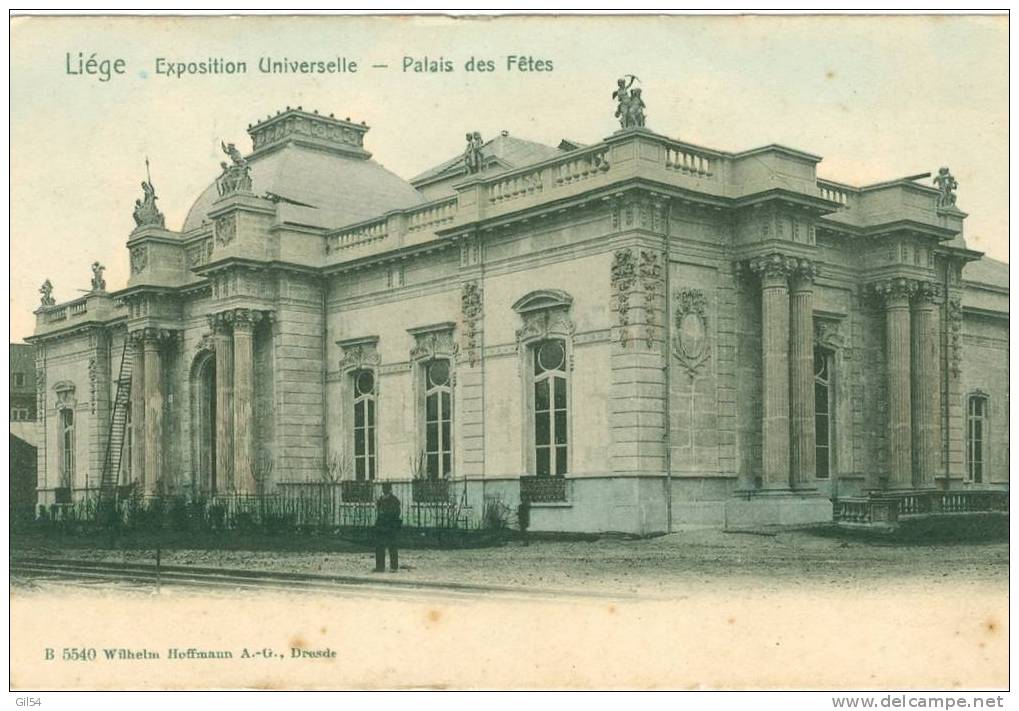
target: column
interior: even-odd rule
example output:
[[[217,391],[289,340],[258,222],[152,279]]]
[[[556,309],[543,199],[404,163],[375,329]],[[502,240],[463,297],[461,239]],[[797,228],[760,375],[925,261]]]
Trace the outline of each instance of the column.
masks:
[[[146,329],[143,343],[144,357],[144,395],[145,429],[144,445],[145,453],[145,466],[144,491],[147,495],[157,493],[162,475],[163,388],[161,346],[158,332],[153,329]]]
[[[233,342],[229,326],[224,314],[217,314],[209,318],[214,334],[216,366],[216,471],[217,493],[232,489],[234,484],[233,475]]]
[[[941,292],[939,285],[933,282],[919,282],[912,306],[912,371],[913,427],[912,436],[916,465],[912,482],[913,486],[920,488],[930,488],[935,486],[935,479],[941,468],[941,386],[940,321],[937,301]]]
[[[793,486],[800,488],[812,488],[816,486],[815,414],[813,354],[813,289],[814,265],[810,260],[802,259],[797,261],[797,267],[790,280],[790,369],[791,465]]]
[[[887,422],[888,469],[889,474],[888,483],[889,488],[912,488],[911,363],[910,297],[915,290],[915,282],[908,279],[896,278],[875,285],[875,289],[884,296],[886,317]]]
[[[790,307],[788,285],[789,259],[783,256],[774,254],[753,261],[750,268],[760,274],[762,294],[761,323],[762,332],[763,466],[762,486],[766,489],[779,490],[790,488],[789,366],[789,329]]]
[[[233,415],[234,437],[233,448],[234,460],[233,467],[235,488],[242,493],[256,493],[256,485],[254,468],[254,453],[252,444],[253,416],[254,365],[253,360],[253,326],[259,314],[246,309],[237,309],[233,314]]]
[[[131,407],[132,446],[130,463],[132,480],[138,482],[143,492],[146,491],[145,484],[145,444],[146,439],[145,420],[145,359],[142,338],[143,332],[130,333],[132,360]]]

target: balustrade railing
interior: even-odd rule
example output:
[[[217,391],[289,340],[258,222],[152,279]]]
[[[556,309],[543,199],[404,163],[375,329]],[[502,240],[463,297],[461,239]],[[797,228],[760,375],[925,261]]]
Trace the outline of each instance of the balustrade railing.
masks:
[[[608,172],[611,168],[608,158],[609,149],[606,145],[565,159],[555,167],[555,183],[560,186],[572,184],[586,180],[600,174]]]
[[[372,243],[385,239],[388,234],[387,217],[354,227],[328,236],[327,241],[327,252],[331,252]]]
[[[431,229],[453,222],[457,213],[457,198],[453,197],[438,203],[432,203],[422,207],[415,208],[407,212],[407,228],[409,232]]]
[[[953,491],[888,491],[872,492],[869,496],[837,499],[834,503],[834,517],[836,522],[869,524],[876,523],[894,523],[902,518],[938,514],[1008,512],[1008,492],[997,490],[977,490],[971,491],[957,490]]]
[[[818,180],[817,185],[820,197],[826,200],[837,203],[844,209],[849,209],[851,200],[851,191],[844,187],[828,181]]]
[[[685,146],[671,145],[666,147],[666,157],[665,162],[666,168],[690,175],[701,177],[711,177],[714,173],[713,159],[710,155]]]

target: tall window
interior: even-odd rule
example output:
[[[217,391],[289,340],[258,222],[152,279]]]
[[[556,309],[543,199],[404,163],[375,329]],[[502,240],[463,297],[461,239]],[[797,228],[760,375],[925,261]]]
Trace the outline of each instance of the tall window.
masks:
[[[831,463],[832,421],[831,394],[831,358],[828,352],[820,348],[814,348],[814,364],[815,378],[814,389],[815,411],[816,467],[816,476],[821,479],[830,477]]]
[[[355,474],[357,480],[371,480],[375,478],[376,470],[376,381],[374,372],[370,370],[357,370],[352,375],[354,394],[354,452]]]
[[[73,410],[67,408],[60,410],[60,444],[61,486],[70,487],[73,480],[75,464],[75,437],[74,414]]]
[[[15,372],[12,374],[13,382],[13,386],[17,388],[24,388],[26,385],[26,378],[25,373],[21,372]]]
[[[547,340],[537,344],[533,349],[534,365],[534,396],[535,456],[536,474],[541,477],[566,475],[568,468],[568,421],[565,343],[561,340]]]
[[[985,457],[985,445],[987,437],[987,397],[982,395],[971,395],[968,400],[967,427],[967,458],[968,474],[971,481],[978,483],[983,482],[983,476]]]
[[[451,440],[452,419],[451,410],[450,360],[436,359],[425,364],[426,389],[425,394],[425,463],[427,478],[436,479],[449,477],[452,471]]]
[[[125,418],[125,425],[123,446],[121,456],[121,484],[129,484],[131,480],[131,470],[132,460],[133,438],[132,407],[130,400],[126,403]]]

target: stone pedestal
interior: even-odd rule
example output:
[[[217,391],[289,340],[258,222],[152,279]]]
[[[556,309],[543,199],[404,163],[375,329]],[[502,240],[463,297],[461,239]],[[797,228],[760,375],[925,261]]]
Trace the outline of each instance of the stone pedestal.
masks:
[[[813,349],[813,286],[814,268],[812,263],[806,260],[800,260],[790,280],[791,291],[790,304],[790,368],[791,464],[793,486],[800,489],[816,488],[816,457]]]
[[[929,488],[934,486],[936,477],[941,473],[941,378],[940,321],[937,301],[941,292],[938,284],[931,282],[920,282],[912,306],[912,379],[911,388],[913,407],[912,439],[915,463],[912,485],[918,488]]]

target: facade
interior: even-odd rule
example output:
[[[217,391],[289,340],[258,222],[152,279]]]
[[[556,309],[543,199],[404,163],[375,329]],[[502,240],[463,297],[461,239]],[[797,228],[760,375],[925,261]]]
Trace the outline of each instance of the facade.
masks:
[[[9,417],[11,422],[34,422],[36,418],[36,387],[35,364],[35,350],[33,346],[27,344],[13,343],[9,346],[10,380],[10,404]]]
[[[363,146],[367,126],[297,109],[281,112],[249,127],[253,150],[247,156],[228,143],[221,176],[199,196],[180,230],[166,228],[150,183],[135,208],[128,288],[110,294],[94,264],[93,291],[76,301],[55,305],[44,288],[33,343],[37,349],[41,503],[85,496],[99,486],[104,465],[150,494],[297,491],[316,484],[340,487],[344,501],[371,500],[373,481],[415,479],[414,496],[427,503],[461,495],[475,512],[492,496],[512,505],[527,496],[533,530],[659,532],[685,526],[831,521],[832,499],[874,492],[1007,488],[1007,267],[967,248],[951,175],[944,169],[933,188],[910,178],[857,187],[817,177],[820,157],[774,144],[736,154],[689,145],[644,128],[642,102],[636,116],[623,112],[623,129],[595,144],[544,146],[503,133],[488,143],[469,133],[466,151],[407,182],[376,164]],[[106,456],[111,436],[123,456]]]

